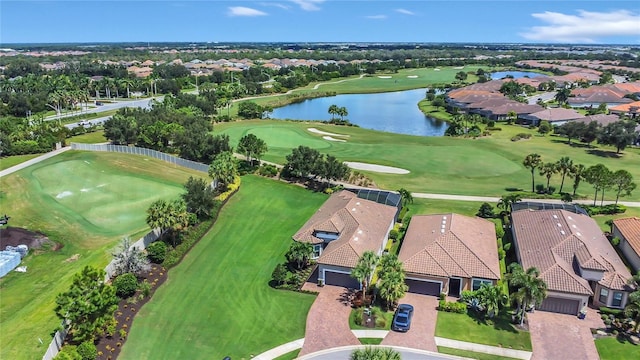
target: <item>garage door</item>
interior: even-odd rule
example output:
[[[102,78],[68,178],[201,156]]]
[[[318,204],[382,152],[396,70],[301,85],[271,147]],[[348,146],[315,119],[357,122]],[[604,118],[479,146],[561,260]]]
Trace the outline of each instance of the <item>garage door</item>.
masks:
[[[360,285],[358,281],[350,276],[350,274],[346,274],[328,271],[325,271],[325,284],[330,285],[339,286],[354,289],[359,289]]]
[[[440,283],[425,281],[406,279],[405,281],[409,288],[408,291],[412,293],[415,293],[427,295],[439,296],[441,289],[441,285]]]
[[[577,315],[579,310],[580,300],[566,299],[554,297],[548,297],[543,301],[541,305],[538,309],[540,310],[558,313]]]

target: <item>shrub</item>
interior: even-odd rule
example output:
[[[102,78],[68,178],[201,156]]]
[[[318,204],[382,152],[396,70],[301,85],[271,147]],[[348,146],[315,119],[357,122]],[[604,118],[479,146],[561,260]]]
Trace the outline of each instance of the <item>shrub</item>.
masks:
[[[587,211],[589,215],[598,215],[602,214],[607,215],[612,215],[626,212],[626,207],[623,205],[608,204],[603,206],[597,206],[581,205]]]
[[[506,254],[505,250],[503,248],[499,248],[498,250],[499,260],[501,260],[505,258]]]
[[[77,346],[73,345],[64,345],[61,350],[58,354],[54,359],[57,360],[82,360],[77,350]]]
[[[355,312],[354,317],[354,321],[356,325],[362,326],[363,324],[363,309],[357,309]]]
[[[483,218],[492,218],[495,216],[493,207],[490,203],[484,202],[480,207],[476,215],[477,216]]]
[[[126,273],[119,276],[113,281],[113,285],[116,290],[116,295],[122,298],[127,298],[134,294],[138,286],[138,281],[135,275],[131,273]]]
[[[155,241],[149,245],[146,249],[148,258],[152,262],[157,264],[161,264],[165,259],[167,252],[167,245],[162,241]]]
[[[467,311],[467,306],[465,303],[461,302],[448,302],[445,300],[440,300],[439,303],[438,310],[447,312],[460,313],[466,313]]]
[[[141,296],[146,297],[147,297],[150,295],[151,289],[151,284],[145,279],[140,285],[139,287],[141,291]]]
[[[465,290],[461,292],[460,298],[460,302],[465,303],[469,302],[470,300],[476,296],[476,295],[475,291],[469,290]]]
[[[91,341],[86,341],[82,343],[76,348],[78,353],[82,359],[83,360],[95,360],[97,357],[97,349],[95,344]]]
[[[126,330],[123,328],[124,329],[120,329],[119,332],[120,338],[122,339],[126,338],[127,334]]]
[[[439,299],[442,300],[446,300],[446,293],[442,292],[439,295]]]
[[[556,189],[554,186],[549,186],[548,190],[547,188],[547,193],[550,194],[551,194],[555,193]]]
[[[389,238],[394,239],[392,240],[397,240],[399,237],[399,231],[394,229],[392,229],[389,234]]]
[[[618,246],[620,242],[620,238],[616,237],[613,237],[611,240],[611,244],[614,246]]]
[[[278,264],[272,273],[272,280],[278,285],[284,283],[287,278],[288,272],[286,266],[283,264]]]
[[[600,307],[599,310],[601,314],[610,315],[614,315],[614,317],[617,317],[623,315],[623,310],[619,309],[613,309],[605,307]]]
[[[542,193],[546,192],[546,188],[545,188],[544,184],[538,184],[535,186],[536,192],[537,193]]]
[[[223,202],[231,195],[236,192],[239,188],[241,183],[241,178],[238,176],[236,176],[233,182],[227,185],[227,190],[216,197],[216,200]]]
[[[489,127],[490,128],[495,126],[495,121],[493,120],[489,120],[487,123],[487,127]]]
[[[276,176],[278,172],[277,168],[273,165],[269,164],[262,164],[258,170],[258,174],[262,176],[271,177],[272,177]]]
[[[530,134],[524,133],[519,133],[517,134],[511,138],[511,141],[517,141],[523,139],[528,139],[532,136]]]

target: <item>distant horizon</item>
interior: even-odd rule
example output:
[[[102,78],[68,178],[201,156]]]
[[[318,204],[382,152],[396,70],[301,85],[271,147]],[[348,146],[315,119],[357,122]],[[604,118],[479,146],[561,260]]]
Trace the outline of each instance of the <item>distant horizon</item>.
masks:
[[[87,1],[77,0],[2,0],[2,11],[0,15],[0,44],[152,43],[419,43],[523,44],[612,45],[640,45],[640,6],[636,1],[622,0],[552,0],[433,0],[429,1],[391,0],[170,0]]]

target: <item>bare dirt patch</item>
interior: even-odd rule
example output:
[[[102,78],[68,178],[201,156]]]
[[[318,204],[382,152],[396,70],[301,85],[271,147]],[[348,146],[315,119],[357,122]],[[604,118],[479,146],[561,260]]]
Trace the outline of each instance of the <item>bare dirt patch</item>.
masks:
[[[14,227],[7,227],[5,228],[0,228],[0,250],[4,250],[7,246],[11,246],[15,247],[21,244],[27,245],[31,249],[41,249],[41,248],[57,250],[61,248],[62,246],[49,239],[47,236],[41,233],[33,232],[22,228]]]

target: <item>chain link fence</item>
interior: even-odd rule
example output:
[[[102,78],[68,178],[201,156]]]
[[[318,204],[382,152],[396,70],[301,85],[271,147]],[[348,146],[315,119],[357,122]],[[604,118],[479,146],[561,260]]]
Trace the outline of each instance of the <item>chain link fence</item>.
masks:
[[[201,172],[208,173],[209,167],[208,165],[185,159],[150,149],[130,146],[115,145],[93,144],[71,143],[71,149],[74,150],[114,152],[146,156],[155,158],[172,164],[189,168]]]

